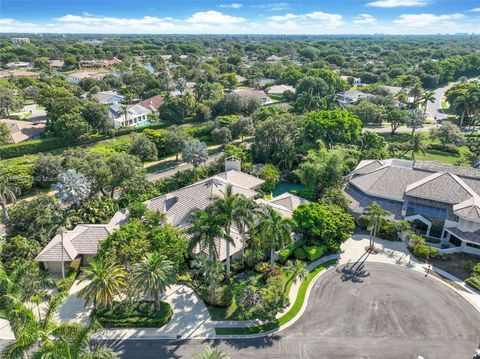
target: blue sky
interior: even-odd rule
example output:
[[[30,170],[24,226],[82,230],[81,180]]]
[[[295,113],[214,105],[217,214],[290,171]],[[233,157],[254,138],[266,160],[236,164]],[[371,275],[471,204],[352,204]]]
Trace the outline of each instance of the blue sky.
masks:
[[[72,0],[0,0],[0,32],[49,32],[72,33],[174,33],[200,34],[204,33],[253,34],[371,34],[375,33],[396,34],[406,34],[469,33],[480,33],[480,1],[476,0],[312,0],[281,1],[235,0],[231,1],[209,0]]]

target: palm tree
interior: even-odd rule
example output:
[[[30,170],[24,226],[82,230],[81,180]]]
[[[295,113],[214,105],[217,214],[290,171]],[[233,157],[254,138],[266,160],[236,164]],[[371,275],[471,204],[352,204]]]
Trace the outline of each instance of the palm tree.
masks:
[[[190,92],[187,92],[183,97],[183,102],[187,109],[187,113],[192,113],[192,109],[194,109],[195,105],[195,99],[194,95]]]
[[[8,202],[16,203],[16,198],[17,188],[13,186],[8,182],[6,174],[3,165],[0,168],[0,205],[2,209],[5,220],[7,221],[9,220],[8,207]]]
[[[461,116],[460,121],[460,127],[464,126],[463,125],[464,119],[474,114],[476,110],[479,106],[478,100],[478,96],[473,89],[469,89],[466,93],[462,95],[457,97],[452,105],[452,109]]]
[[[235,217],[234,223],[240,234],[242,239],[242,263],[244,263],[244,255],[247,244],[247,235],[253,228],[255,224],[261,213],[259,207],[255,201],[245,199],[244,201],[240,201],[242,216]]]
[[[226,268],[227,278],[230,277],[230,246],[231,244],[235,245],[232,235],[232,225],[246,217],[245,204],[246,198],[242,195],[233,193],[233,189],[231,185],[228,185],[222,197],[216,197],[210,206],[215,216],[222,219],[222,225],[223,229],[222,238],[226,244]]]
[[[307,265],[303,261],[295,260],[295,262],[289,261],[287,263],[284,269],[284,270],[289,276],[289,277],[285,284],[284,291],[284,295],[288,287],[288,284],[292,281],[296,281],[297,279],[304,280],[308,275]]]
[[[52,332],[55,338],[49,345],[44,346],[36,353],[36,357],[58,359],[62,358],[75,359],[113,359],[117,358],[113,351],[103,345],[98,345],[93,347],[90,345],[92,334],[101,328],[99,324],[95,321],[92,321],[87,327],[79,324],[62,324]]]
[[[216,290],[218,286],[223,280],[225,277],[225,271],[223,266],[221,263],[210,258],[205,255],[198,255],[193,262],[194,273],[197,277],[201,278],[202,282],[208,285],[209,291],[209,295],[211,303],[214,302]]]
[[[207,346],[204,351],[203,353],[197,353],[193,356],[197,359],[232,359],[232,358],[228,353],[222,352],[219,349],[210,347],[211,346]]]
[[[56,295],[49,300],[44,318],[37,318],[31,309],[27,308],[22,301],[18,301],[8,308],[7,312],[10,323],[16,339],[7,348],[3,354],[3,359],[12,359],[23,358],[27,359],[29,353],[41,344],[51,343],[51,336],[57,326],[52,317],[62,302],[62,295]]]
[[[126,273],[124,268],[115,263],[109,261],[101,257],[89,259],[89,266],[84,269],[80,279],[89,282],[78,294],[79,297],[83,297],[86,305],[93,300],[94,308],[105,307],[111,308],[115,297],[121,293],[122,289],[126,287]]]
[[[374,243],[377,232],[382,220],[384,220],[387,215],[389,215],[389,212],[380,207],[376,202],[372,202],[370,206],[365,209],[365,214],[368,219],[368,226],[370,229],[369,246],[369,250],[372,251],[374,250]]]
[[[422,138],[419,134],[415,134],[412,138],[410,142],[410,150],[412,151],[411,155],[411,159],[414,163],[416,159],[416,154],[421,153],[424,155],[426,154],[426,147],[423,143]]]
[[[424,112],[426,112],[426,109],[428,105],[428,102],[434,103],[436,99],[435,94],[435,92],[431,90],[427,91],[425,91],[420,98],[419,101],[421,104]]]
[[[271,267],[273,269],[275,265],[275,251],[287,245],[292,239],[292,224],[289,219],[285,219],[275,210],[269,206],[266,206],[263,216],[259,225],[259,233],[262,239],[262,241],[270,251]]]
[[[207,249],[209,257],[214,261],[218,260],[219,256],[217,242],[222,235],[221,218],[215,216],[212,212],[208,210],[202,210],[194,213],[193,218],[192,225],[189,230],[191,237],[189,244],[189,252],[193,253],[198,247],[201,251]]]
[[[425,115],[422,111],[418,109],[414,109],[411,113],[410,117],[406,119],[407,126],[408,125],[412,127],[412,137],[414,136],[416,128],[422,126],[425,120]]]
[[[413,102],[416,107],[417,107],[419,98],[422,96],[423,92],[423,90],[421,86],[419,85],[415,85],[414,87],[410,89],[409,94],[409,95],[413,97]]]
[[[150,294],[155,300],[155,305],[157,310],[160,310],[160,295],[166,291],[167,287],[175,282],[175,272],[172,261],[166,259],[168,258],[158,252],[154,252],[152,253],[147,253],[141,261],[133,266],[133,280],[136,284],[137,289],[143,289],[144,294]]]

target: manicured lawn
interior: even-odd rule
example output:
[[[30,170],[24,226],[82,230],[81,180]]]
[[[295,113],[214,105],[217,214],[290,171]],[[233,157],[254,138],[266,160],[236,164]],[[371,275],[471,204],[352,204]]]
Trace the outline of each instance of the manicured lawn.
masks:
[[[262,333],[270,331],[279,327],[287,323],[297,315],[302,307],[305,300],[305,296],[309,285],[316,275],[328,267],[336,263],[336,259],[325,263],[317,267],[309,273],[307,278],[304,280],[300,286],[298,294],[295,302],[288,312],[278,319],[269,322],[260,326],[244,328],[216,328],[216,335],[245,335]]]
[[[160,327],[166,324],[171,318],[173,314],[171,307],[167,302],[161,302],[160,310],[156,310],[153,301],[140,301],[132,304],[121,302],[114,303],[111,309],[102,309],[96,310],[91,314],[105,327],[136,327],[141,328],[156,327]]]

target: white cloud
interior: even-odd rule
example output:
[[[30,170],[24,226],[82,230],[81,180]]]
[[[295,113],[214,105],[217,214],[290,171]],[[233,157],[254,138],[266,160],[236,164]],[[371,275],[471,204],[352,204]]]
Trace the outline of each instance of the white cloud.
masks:
[[[190,23],[205,24],[229,24],[240,23],[245,21],[245,19],[241,17],[236,17],[224,14],[220,12],[216,11],[208,11],[204,12],[198,12],[194,14],[188,19],[186,21]]]
[[[472,9],[469,11],[474,12],[480,12],[480,7]]]
[[[228,4],[222,4],[218,5],[218,7],[223,8],[229,8],[238,9],[242,7],[243,5],[239,3],[232,3]]]
[[[0,20],[0,25],[10,25],[15,23],[15,20],[11,18],[3,18],[1,19]]]
[[[299,15],[291,14],[292,13],[287,13],[287,14],[279,16],[271,16],[266,19],[276,22],[280,22],[295,19],[299,17]]]
[[[355,17],[353,23],[356,24],[374,25],[378,23],[377,19],[371,15],[369,14],[360,14],[359,16]]]
[[[286,2],[280,2],[278,3],[271,3],[256,5],[252,5],[252,7],[261,9],[265,9],[269,11],[282,11],[288,8],[289,8],[290,4]]]
[[[430,3],[430,1],[428,0],[378,0],[368,3],[367,2],[367,6],[371,6],[385,8],[403,7],[420,6],[424,6]]]
[[[68,14],[68,15],[53,19],[62,22],[76,23],[85,24],[91,24],[95,23],[104,24],[112,24],[129,26],[133,26],[149,24],[153,24],[160,23],[169,19],[163,19],[155,17],[147,16],[142,18],[132,19],[123,18],[105,17],[100,17],[82,16],[72,15]]]
[[[444,26],[451,27],[457,26],[454,20],[464,19],[466,15],[459,13],[455,13],[453,14],[444,15],[424,14],[408,14],[400,15],[395,21],[394,19],[394,24],[410,27],[420,28],[434,25],[438,27]]]
[[[342,18],[342,15],[337,14],[333,14],[321,12],[313,12],[305,15],[310,19],[332,23],[337,23],[341,22]]]

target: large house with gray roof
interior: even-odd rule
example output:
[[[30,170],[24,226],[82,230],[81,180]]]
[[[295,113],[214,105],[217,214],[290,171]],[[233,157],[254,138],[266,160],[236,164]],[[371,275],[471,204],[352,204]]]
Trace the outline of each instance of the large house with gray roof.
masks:
[[[458,251],[480,254],[480,171],[472,168],[466,168],[449,165],[434,161],[412,161],[395,159],[362,161],[351,174],[345,192],[350,202],[350,209],[357,217],[374,201],[390,213],[390,219],[403,219],[411,222],[418,233],[440,240],[442,248],[450,248],[451,252]]]

